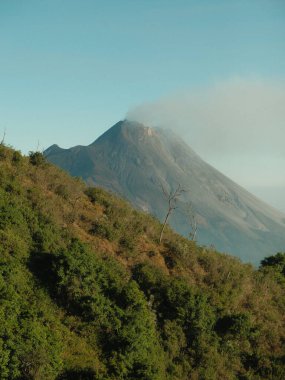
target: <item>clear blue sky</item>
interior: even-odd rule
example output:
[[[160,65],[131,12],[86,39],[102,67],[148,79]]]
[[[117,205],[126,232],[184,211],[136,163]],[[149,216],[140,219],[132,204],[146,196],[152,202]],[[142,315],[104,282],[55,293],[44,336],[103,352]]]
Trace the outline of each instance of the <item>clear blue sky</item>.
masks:
[[[55,143],[65,148],[78,144],[89,144],[108,128],[120,119],[124,118],[129,109],[144,102],[150,102],[178,91],[183,91],[237,77],[281,81],[285,80],[285,0],[90,0],[0,0],[0,134],[6,128],[6,142],[26,153],[30,150],[35,150],[39,141],[41,150]]]
[[[118,1],[72,0],[0,0],[0,130],[7,129],[7,142],[25,152],[36,148],[37,142],[44,148],[55,142],[64,147],[76,144],[88,144],[102,132],[124,116],[130,107],[171,93],[236,75],[272,78],[285,77],[285,1],[264,0],[208,0],[175,0],[122,0]]]

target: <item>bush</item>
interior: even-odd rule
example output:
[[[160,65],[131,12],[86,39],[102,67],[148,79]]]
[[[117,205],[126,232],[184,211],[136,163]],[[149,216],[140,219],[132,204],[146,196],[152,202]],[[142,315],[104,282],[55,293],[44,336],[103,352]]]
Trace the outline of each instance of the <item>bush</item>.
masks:
[[[0,160],[5,160],[7,156],[7,152],[4,145],[2,144],[0,144]]]
[[[97,192],[98,192],[96,188],[92,187],[88,187],[85,191],[85,193],[88,197],[91,202],[94,203],[97,201]]]
[[[64,184],[60,184],[56,186],[55,193],[56,194],[63,198],[63,199],[67,200],[69,196],[69,192],[67,186],[63,185]]]
[[[12,160],[13,164],[19,164],[23,159],[23,158],[20,152],[18,151],[14,151],[12,156]]]
[[[251,331],[252,327],[249,317],[247,314],[236,314],[234,315],[228,315],[220,318],[217,322],[215,326],[216,331],[220,334],[224,335],[225,334],[229,334],[236,335],[240,337],[243,336],[245,337],[249,335]]]
[[[277,272],[285,276],[285,253],[278,253],[275,255],[267,257],[261,261],[261,268],[264,268],[269,267],[273,269]]]
[[[89,231],[90,234],[99,236],[110,241],[114,241],[118,236],[118,231],[111,225],[105,222],[96,222],[98,221],[94,222],[93,221],[91,229]]]
[[[97,380],[98,378],[96,374],[93,370],[88,368],[86,369],[79,369],[81,368],[77,369],[68,370],[63,373],[59,376],[58,376],[56,380]],[[102,379],[103,380],[102,377],[100,380]]]
[[[46,164],[46,160],[43,154],[39,152],[35,152],[31,151],[30,153],[29,151],[29,162],[34,166],[44,166],[42,165]]]
[[[143,293],[139,289],[137,284],[133,281],[129,281],[124,270],[112,260],[104,261],[93,254],[82,244],[78,240],[73,240],[67,249],[62,250],[55,256],[51,256],[52,261],[49,265],[52,272],[49,278],[53,278],[54,291],[57,295],[59,302],[71,313],[81,318],[84,323],[88,322],[103,352],[108,363],[109,370],[115,379],[144,379],[163,380],[162,352],[157,335],[154,314],[149,308]]]

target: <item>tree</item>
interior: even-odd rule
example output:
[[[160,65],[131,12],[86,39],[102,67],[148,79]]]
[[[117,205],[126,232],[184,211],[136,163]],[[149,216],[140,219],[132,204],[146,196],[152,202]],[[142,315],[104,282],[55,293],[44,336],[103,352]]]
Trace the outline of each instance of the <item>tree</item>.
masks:
[[[186,190],[182,188],[180,184],[179,183],[175,190],[171,191],[167,191],[161,183],[161,186],[164,196],[167,201],[167,205],[168,205],[166,216],[165,216],[161,231],[160,233],[159,244],[161,244],[165,227],[169,218],[172,213],[177,207],[177,201]]]
[[[271,256],[264,258],[261,262],[261,267],[271,267],[275,269],[277,271],[281,273],[285,276],[285,253],[278,252],[276,255]]]
[[[264,258],[261,262],[260,269],[267,272],[271,272],[278,281],[279,282],[285,284],[285,253],[279,252],[277,254]]]
[[[197,221],[193,207],[191,202],[190,201],[187,205],[187,209],[186,210],[187,214],[187,218],[191,229],[188,235],[190,240],[195,241],[198,227]]]
[[[5,143],[6,131],[6,127],[4,130],[2,139],[0,145],[4,145]]]
[[[46,162],[46,160],[43,154],[37,151],[36,152],[30,151],[29,154],[29,162],[34,166],[41,166],[45,164]]]

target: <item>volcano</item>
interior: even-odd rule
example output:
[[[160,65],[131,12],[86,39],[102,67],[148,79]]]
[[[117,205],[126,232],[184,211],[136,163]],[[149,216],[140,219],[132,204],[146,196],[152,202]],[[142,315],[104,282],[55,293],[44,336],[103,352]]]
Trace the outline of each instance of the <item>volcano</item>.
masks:
[[[167,200],[163,193],[171,194],[179,185],[184,191],[178,199],[177,206],[169,219],[169,223],[173,229],[186,237],[191,233],[193,217],[197,226],[196,240],[202,245],[214,245],[216,249],[237,256],[243,261],[258,264],[264,257],[283,250],[285,246],[285,215],[266,204],[201,159],[182,139],[169,130],[149,127],[139,123],[126,120],[119,122],[88,146],[76,146],[69,149],[63,149],[54,144],[44,152],[47,159],[72,175],[81,177],[88,185],[102,187],[127,199],[136,207],[150,213],[163,220],[167,211]]]

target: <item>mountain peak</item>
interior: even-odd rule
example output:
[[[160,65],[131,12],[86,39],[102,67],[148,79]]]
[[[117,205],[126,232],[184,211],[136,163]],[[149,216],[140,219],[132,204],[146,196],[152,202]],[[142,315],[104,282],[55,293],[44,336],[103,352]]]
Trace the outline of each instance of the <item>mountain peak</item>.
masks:
[[[122,123],[122,128],[129,133],[133,134],[133,136],[136,132],[140,138],[141,137],[145,136],[148,137],[152,137],[157,136],[157,133],[158,129],[157,128],[153,128],[142,123],[135,121],[131,121],[127,119],[125,119]]]
[[[137,207],[151,212],[162,219],[165,214],[166,203],[162,193],[160,183],[164,186],[167,192],[171,193],[179,184],[189,190],[181,197],[179,209],[172,216],[170,222],[174,229],[186,236],[189,234],[189,202],[193,207],[199,226],[198,241],[202,244],[214,244],[219,250],[234,253],[244,260],[256,263],[269,253],[281,250],[285,243],[285,233],[284,216],[263,203],[202,160],[183,140],[170,130],[158,128],[152,128],[141,123],[128,120],[121,120],[108,130],[93,143],[86,147],[79,147],[53,153],[48,155],[48,159],[76,176],[80,176],[89,184],[96,185],[108,189],[125,197]]]
[[[52,154],[57,153],[63,149],[61,148],[56,144],[54,144],[52,145],[44,151],[44,154],[47,156],[52,153]]]
[[[154,128],[144,124],[143,123],[131,120],[126,119],[121,121],[120,121],[113,126],[110,130],[114,129],[118,129],[122,131],[137,132],[143,133],[144,135],[149,136],[155,136],[158,129],[159,128]]]
[[[120,141],[122,139],[133,140],[135,141],[144,137],[152,137],[157,136],[157,128],[152,128],[141,123],[140,122],[132,121],[126,119],[118,122],[91,144],[92,145],[99,143],[105,140],[116,142]]]

